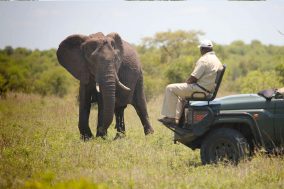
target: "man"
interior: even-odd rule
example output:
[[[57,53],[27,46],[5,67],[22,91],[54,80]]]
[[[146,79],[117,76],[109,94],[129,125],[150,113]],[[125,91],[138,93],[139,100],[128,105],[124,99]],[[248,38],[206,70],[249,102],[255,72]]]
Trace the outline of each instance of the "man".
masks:
[[[277,92],[283,96],[284,96],[284,87],[282,88],[280,88],[276,90]]]
[[[164,123],[171,124],[176,124],[181,116],[183,105],[183,99],[191,96],[193,92],[204,92],[208,94],[214,91],[215,85],[215,80],[217,75],[217,71],[223,68],[221,63],[215,54],[213,50],[213,43],[209,40],[202,40],[199,46],[202,57],[197,61],[194,69],[190,76],[185,83],[180,83],[170,84],[166,87],[162,109],[161,114],[165,117],[158,120]]]

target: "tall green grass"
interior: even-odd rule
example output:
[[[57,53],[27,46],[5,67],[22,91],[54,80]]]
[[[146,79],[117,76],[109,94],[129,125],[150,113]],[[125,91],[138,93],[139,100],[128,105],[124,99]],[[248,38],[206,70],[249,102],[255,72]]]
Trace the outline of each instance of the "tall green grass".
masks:
[[[162,97],[154,99],[147,104],[151,122],[155,130],[155,135],[145,137],[142,126],[134,109],[130,106],[126,109],[125,116],[127,137],[121,140],[113,141],[115,134],[114,123],[109,130],[109,135],[106,140],[98,139],[87,142],[79,141],[79,132],[77,127],[78,117],[78,108],[75,95],[70,95],[64,98],[50,97],[42,97],[35,95],[17,94],[9,93],[7,99],[0,99],[0,188],[135,188],[245,188],[284,188],[284,161],[282,157],[269,157],[262,155],[255,156],[251,161],[243,162],[237,166],[213,165],[202,166],[198,150],[193,151],[182,145],[175,145],[172,141],[172,132],[156,121],[160,114]],[[96,107],[94,106],[91,113],[90,126],[95,134],[96,125]]]

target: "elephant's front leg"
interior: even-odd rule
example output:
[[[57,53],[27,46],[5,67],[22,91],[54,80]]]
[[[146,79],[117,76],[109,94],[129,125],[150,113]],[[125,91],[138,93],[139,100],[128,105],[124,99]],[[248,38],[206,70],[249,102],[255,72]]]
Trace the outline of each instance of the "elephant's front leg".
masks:
[[[79,96],[79,123],[78,125],[81,136],[81,139],[85,141],[90,139],[93,138],[93,135],[90,129],[89,124],[89,118],[91,103],[91,89],[90,84],[86,84],[80,83]]]
[[[100,92],[98,95],[98,102],[97,100],[98,106],[98,111],[97,126],[97,130],[96,137],[100,137],[105,138],[107,134],[107,130],[103,127],[103,102],[102,95]]]
[[[114,139],[114,140],[125,137],[125,129],[124,114],[124,108],[125,110],[126,106],[124,106],[122,107],[115,108],[116,125],[117,133]]]

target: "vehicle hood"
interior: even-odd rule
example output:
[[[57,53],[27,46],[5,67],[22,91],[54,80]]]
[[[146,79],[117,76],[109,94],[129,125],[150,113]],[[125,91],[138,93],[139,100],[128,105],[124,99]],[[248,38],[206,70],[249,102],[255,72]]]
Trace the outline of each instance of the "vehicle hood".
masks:
[[[264,109],[267,103],[266,99],[256,94],[240,94],[238,95],[232,95],[219,98],[217,98],[209,103],[209,105],[219,105],[219,109],[222,110],[235,110],[254,109]],[[195,106],[201,106],[208,105],[208,103],[206,102],[195,102],[190,105]]]

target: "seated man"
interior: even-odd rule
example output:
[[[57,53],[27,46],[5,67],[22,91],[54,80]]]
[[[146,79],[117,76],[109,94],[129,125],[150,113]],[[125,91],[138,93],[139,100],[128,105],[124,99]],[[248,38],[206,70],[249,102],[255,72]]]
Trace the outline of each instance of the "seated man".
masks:
[[[166,87],[162,109],[161,114],[165,117],[158,120],[167,124],[176,124],[181,116],[182,112],[183,104],[183,99],[191,96],[195,92],[204,92],[207,94],[211,93],[215,87],[215,80],[217,75],[217,71],[223,68],[221,63],[215,54],[213,50],[213,43],[209,40],[202,40],[199,46],[202,57],[197,61],[194,69],[190,76],[185,83],[180,83],[170,84]]]
[[[284,87],[282,88],[277,89],[277,92],[283,96],[284,96]]]

